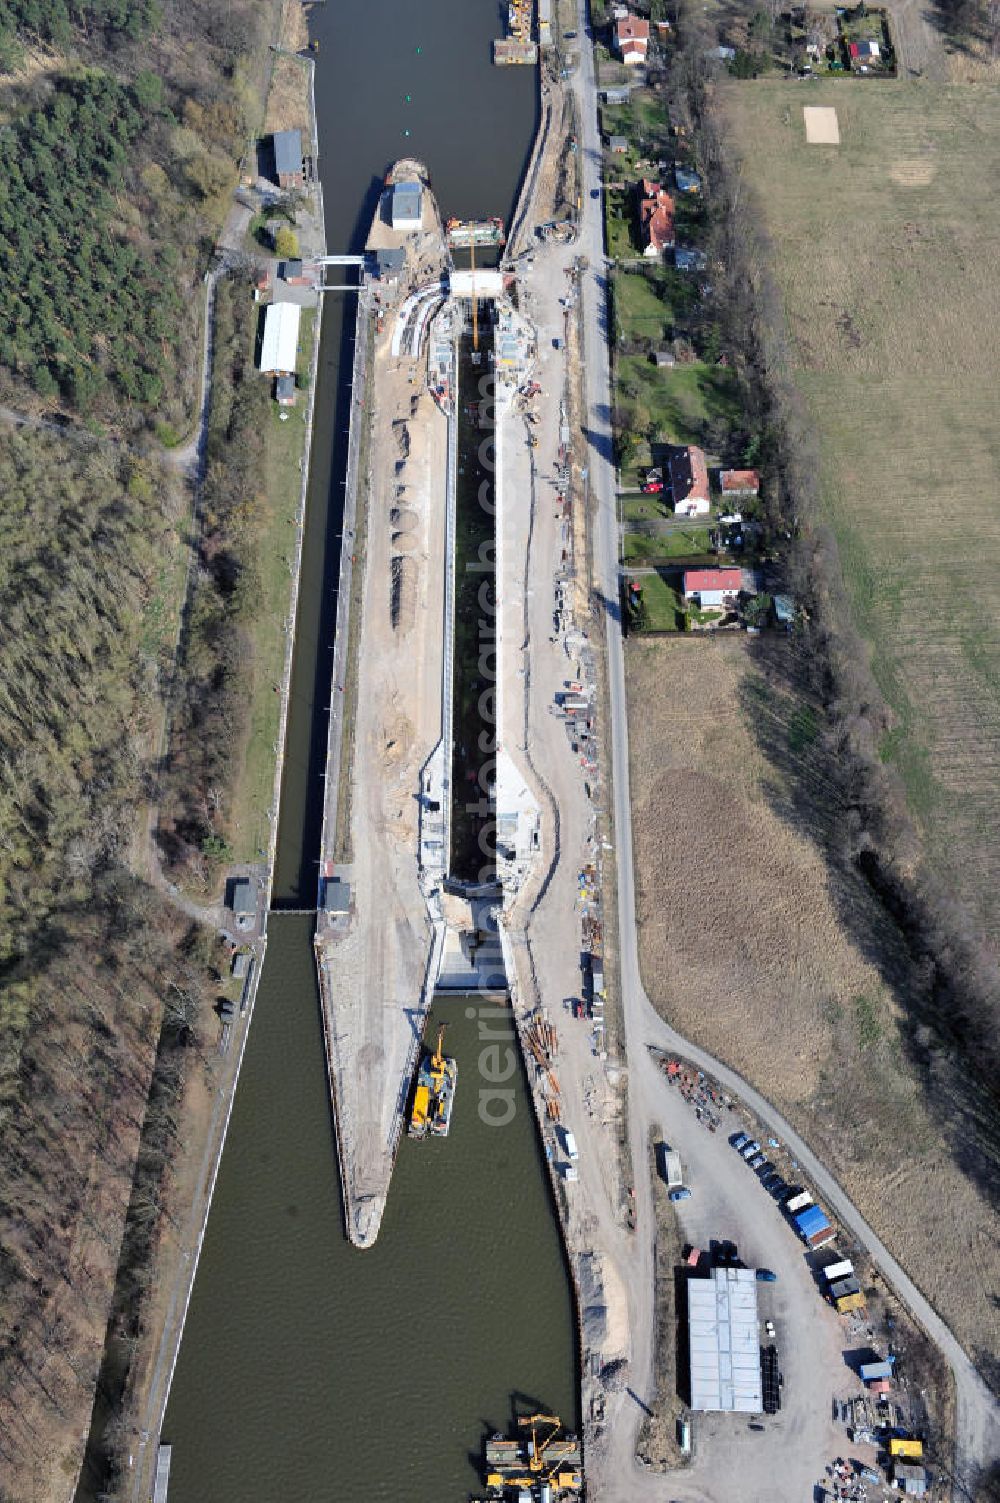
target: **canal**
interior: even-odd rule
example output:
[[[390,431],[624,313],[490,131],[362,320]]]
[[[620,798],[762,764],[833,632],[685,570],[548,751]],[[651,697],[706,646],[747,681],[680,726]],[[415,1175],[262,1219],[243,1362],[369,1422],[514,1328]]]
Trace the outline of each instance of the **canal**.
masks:
[[[358,1253],[344,1237],[323,1056],[309,914],[272,913],[267,958],[162,1438],[174,1444],[170,1503],[286,1503],[361,1494],[380,1502],[404,1494],[413,1503],[457,1501],[481,1486],[479,1462],[485,1432],[509,1427],[515,1406],[551,1410],[576,1427],[578,1379],[572,1300],[544,1164],[521,1066],[500,1089],[483,1074],[507,1048],[508,1014],[494,1003],[450,1000],[434,1009],[449,1025],[446,1049],[458,1059],[459,1081],[451,1135],[442,1142],[403,1142],[381,1233],[374,1249]],[[427,162],[444,215],[509,217],[537,118],[534,70],[492,68],[489,47],[501,21],[496,0],[374,0],[361,12],[330,0],[311,11],[318,52],[316,91],[329,250],[361,248],[386,167],[404,153]],[[331,299],[324,315],[303,577],[275,875],[275,908],[307,908],[314,904],[333,633],[353,313]]]

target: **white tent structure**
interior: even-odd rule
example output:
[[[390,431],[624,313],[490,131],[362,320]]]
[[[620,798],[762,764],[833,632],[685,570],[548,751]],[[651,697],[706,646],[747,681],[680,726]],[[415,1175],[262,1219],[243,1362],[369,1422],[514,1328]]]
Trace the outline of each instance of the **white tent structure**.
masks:
[[[300,307],[296,304],[282,302],[269,305],[266,310],[260,361],[260,370],[264,373],[295,373],[299,330]]]

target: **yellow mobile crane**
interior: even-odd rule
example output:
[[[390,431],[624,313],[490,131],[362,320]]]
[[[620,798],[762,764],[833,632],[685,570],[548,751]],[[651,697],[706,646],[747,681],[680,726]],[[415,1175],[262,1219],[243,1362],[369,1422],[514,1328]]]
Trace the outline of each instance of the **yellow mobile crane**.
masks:
[[[544,1469],[544,1453],[558,1434],[561,1426],[560,1417],[551,1415],[535,1414],[530,1416],[519,1417],[519,1427],[531,1429],[531,1439],[528,1446],[528,1464],[531,1471],[537,1473]],[[538,1428],[541,1424],[551,1426],[550,1432],[540,1444],[538,1440]]]

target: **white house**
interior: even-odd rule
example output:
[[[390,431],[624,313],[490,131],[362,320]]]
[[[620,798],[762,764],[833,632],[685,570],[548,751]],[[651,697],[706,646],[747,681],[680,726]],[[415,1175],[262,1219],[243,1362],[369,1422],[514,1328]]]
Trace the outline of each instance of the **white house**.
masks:
[[[636,66],[645,63],[649,46],[650,26],[648,20],[628,15],[616,22],[615,31],[615,40],[617,49],[624,63],[630,66]]]
[[[695,445],[670,449],[668,468],[673,508],[676,515],[691,516],[708,515],[711,509],[709,479],[705,453]]]
[[[696,600],[701,609],[724,608],[735,601],[743,587],[742,570],[736,567],[685,570],[683,577],[683,593],[686,601]]]

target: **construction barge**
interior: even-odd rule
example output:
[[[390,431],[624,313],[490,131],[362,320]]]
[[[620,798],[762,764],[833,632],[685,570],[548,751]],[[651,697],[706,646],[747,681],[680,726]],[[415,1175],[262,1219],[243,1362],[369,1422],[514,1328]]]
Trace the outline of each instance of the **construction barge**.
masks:
[[[424,1054],[418,1068],[408,1131],[409,1136],[420,1139],[427,1136],[446,1137],[450,1129],[457,1079],[457,1063],[454,1058],[443,1055],[442,1048],[445,1024],[439,1028],[436,1049],[431,1055]]]
[[[505,229],[503,220],[499,217],[495,216],[482,220],[461,220],[457,218],[450,218],[446,224],[446,239],[449,249],[462,249],[472,247],[502,247],[505,243]]]
[[[532,26],[533,0],[509,0],[508,11],[508,36],[493,42],[493,60],[496,65],[535,65],[538,60],[538,47],[531,34]]]
[[[582,1445],[575,1434],[563,1430],[560,1418],[554,1415],[534,1414],[518,1418],[518,1428],[529,1432],[528,1436],[511,1438],[496,1434],[487,1439],[485,1446],[485,1480],[490,1500],[502,1499],[505,1494],[516,1494],[518,1503],[558,1503],[578,1497],[582,1490]]]

